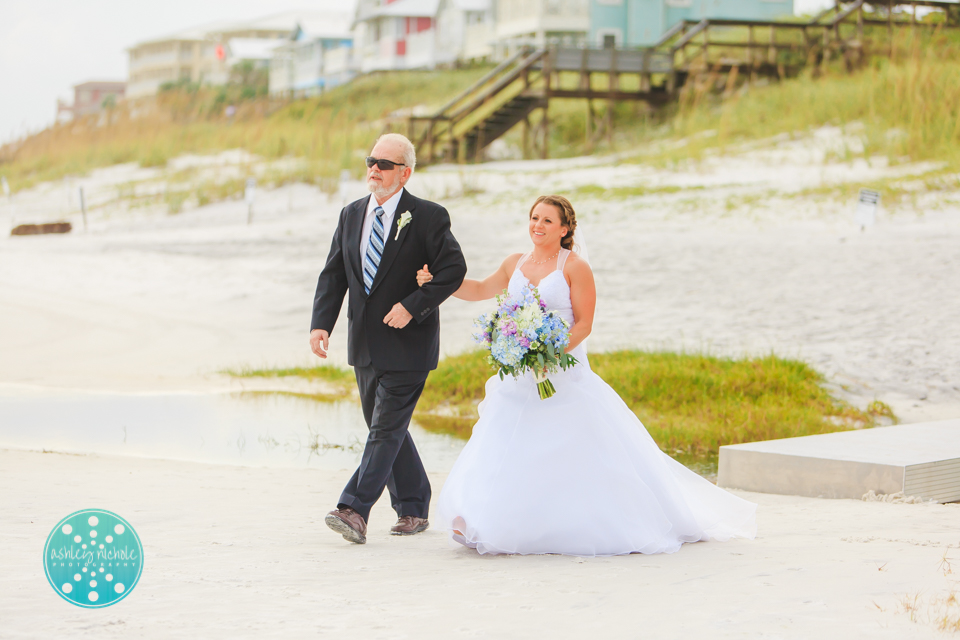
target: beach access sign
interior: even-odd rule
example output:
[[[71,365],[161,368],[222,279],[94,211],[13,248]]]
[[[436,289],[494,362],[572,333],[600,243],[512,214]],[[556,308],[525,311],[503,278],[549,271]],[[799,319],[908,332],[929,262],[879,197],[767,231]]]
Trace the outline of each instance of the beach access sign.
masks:
[[[128,595],[138,583],[143,567],[143,549],[139,537],[127,521],[112,512],[99,509],[86,509],[71,514],[60,521],[50,534],[45,545],[43,562],[47,579],[57,594],[72,604],[86,608],[101,608],[117,603]]]
[[[876,215],[880,199],[880,192],[870,189],[860,189],[855,217],[855,222],[863,228],[874,225],[876,221]]]

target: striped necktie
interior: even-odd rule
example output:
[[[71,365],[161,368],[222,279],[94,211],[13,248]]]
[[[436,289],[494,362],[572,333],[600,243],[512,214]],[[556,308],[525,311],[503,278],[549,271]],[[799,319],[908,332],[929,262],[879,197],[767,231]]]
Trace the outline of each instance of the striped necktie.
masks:
[[[374,210],[376,215],[374,219],[366,253],[363,270],[363,277],[365,292],[369,295],[376,274],[380,263],[384,247],[384,236],[383,217],[385,213],[382,207],[378,207]]]

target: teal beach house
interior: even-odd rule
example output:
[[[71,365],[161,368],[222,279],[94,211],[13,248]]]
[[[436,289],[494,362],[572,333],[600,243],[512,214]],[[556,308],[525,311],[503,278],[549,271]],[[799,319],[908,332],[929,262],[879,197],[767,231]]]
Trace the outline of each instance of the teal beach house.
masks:
[[[769,21],[793,14],[793,0],[590,0],[590,20],[591,28],[589,36],[591,46],[614,47],[641,47],[655,44],[665,32],[682,20],[727,19]]]

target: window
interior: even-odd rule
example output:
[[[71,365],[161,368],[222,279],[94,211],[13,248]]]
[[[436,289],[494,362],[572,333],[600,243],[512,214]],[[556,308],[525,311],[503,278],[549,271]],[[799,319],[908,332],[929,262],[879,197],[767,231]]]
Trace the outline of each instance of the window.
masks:
[[[605,29],[598,29],[597,34],[597,44],[606,49],[611,49],[622,45],[623,38],[622,31],[616,28],[609,28]]]

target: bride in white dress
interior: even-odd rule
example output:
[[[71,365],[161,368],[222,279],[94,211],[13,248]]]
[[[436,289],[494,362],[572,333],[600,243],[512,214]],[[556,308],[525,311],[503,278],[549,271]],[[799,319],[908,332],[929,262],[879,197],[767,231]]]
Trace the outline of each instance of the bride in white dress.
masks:
[[[537,287],[542,301],[571,324],[571,338],[568,350],[580,363],[564,372],[549,374],[557,395],[541,401],[532,375],[501,380],[496,374],[487,381],[478,423],[438,496],[436,524],[449,531],[452,539],[485,554],[562,554],[584,556],[676,552],[684,542],[756,536],[755,505],[718,488],[662,452],[635,415],[609,386],[590,369],[583,342],[592,329],[596,294],[592,271],[587,261],[571,251],[576,224],[575,213],[567,198],[541,195],[531,210],[528,227],[534,250],[506,257],[498,270],[483,281],[465,280],[455,297],[475,301],[491,299],[506,287],[513,294],[529,284]],[[417,276],[421,285],[431,279],[427,265]]]

